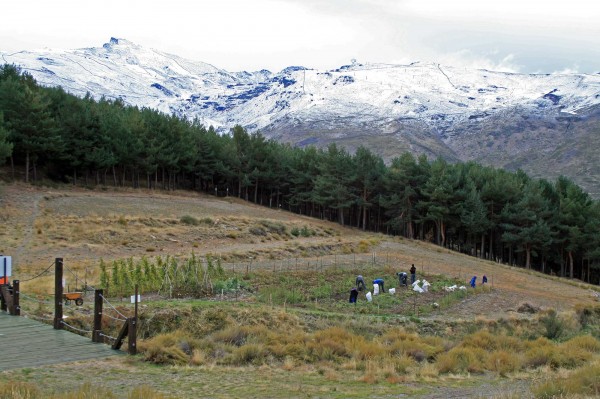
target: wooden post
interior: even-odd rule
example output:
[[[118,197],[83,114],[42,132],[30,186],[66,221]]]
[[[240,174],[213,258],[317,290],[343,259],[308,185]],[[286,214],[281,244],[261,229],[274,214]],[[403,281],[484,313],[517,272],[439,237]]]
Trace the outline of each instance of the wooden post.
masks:
[[[0,285],[0,311],[2,311],[6,312],[7,310],[7,298],[5,298],[3,293],[2,292],[4,288],[4,284]]]
[[[53,325],[54,329],[63,329],[63,289],[62,283],[63,283],[63,258],[56,258],[55,261],[55,314],[54,321]]]
[[[101,335],[102,322],[103,302],[103,289],[96,289],[94,295],[94,323],[92,337],[92,342],[104,342],[104,341]]]
[[[129,326],[128,331],[128,351],[130,355],[134,355],[137,353],[136,340],[136,328],[138,316],[138,287],[136,284],[135,289],[135,304],[134,317],[128,319]]]
[[[19,292],[20,290],[20,281],[18,280],[14,280],[13,283],[13,309],[12,314],[16,316],[20,316]]]

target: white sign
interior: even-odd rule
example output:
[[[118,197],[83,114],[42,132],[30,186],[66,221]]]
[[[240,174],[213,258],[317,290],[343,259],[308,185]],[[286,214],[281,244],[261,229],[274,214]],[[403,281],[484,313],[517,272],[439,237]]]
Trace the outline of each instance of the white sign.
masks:
[[[10,256],[0,256],[0,277],[9,277],[12,275],[11,271],[12,261],[12,257]]]
[[[132,295],[131,298],[131,302],[132,304],[135,303],[135,295]],[[137,303],[141,302],[141,295],[138,294],[137,302],[139,302]]]

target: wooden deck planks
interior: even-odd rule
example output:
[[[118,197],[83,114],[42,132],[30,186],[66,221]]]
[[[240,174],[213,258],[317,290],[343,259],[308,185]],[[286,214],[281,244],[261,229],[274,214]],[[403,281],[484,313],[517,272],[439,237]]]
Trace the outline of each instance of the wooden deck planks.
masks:
[[[0,312],[0,371],[14,369],[94,359],[124,354],[124,352],[111,349],[109,345],[91,342],[91,338],[78,335],[66,330],[56,330],[50,325],[23,317],[11,316],[4,312]]]

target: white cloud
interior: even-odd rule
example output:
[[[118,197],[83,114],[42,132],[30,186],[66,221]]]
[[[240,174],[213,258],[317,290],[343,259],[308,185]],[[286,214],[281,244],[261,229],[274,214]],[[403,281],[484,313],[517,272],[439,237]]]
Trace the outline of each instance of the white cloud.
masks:
[[[192,1],[173,0],[163,3],[134,0],[105,0],[101,2],[74,0],[22,0],[3,3],[3,20],[0,26],[0,51],[12,51],[45,47],[72,48],[99,46],[112,36],[124,38],[142,45],[210,63],[231,70],[267,68],[276,71],[286,66],[299,64],[320,69],[333,68],[356,58],[364,62],[381,62],[427,60],[446,64],[512,71],[557,71],[577,65],[579,70],[589,72],[600,71],[600,3],[583,0],[560,1],[552,0],[506,0],[502,2],[479,0],[327,0],[246,0]]]

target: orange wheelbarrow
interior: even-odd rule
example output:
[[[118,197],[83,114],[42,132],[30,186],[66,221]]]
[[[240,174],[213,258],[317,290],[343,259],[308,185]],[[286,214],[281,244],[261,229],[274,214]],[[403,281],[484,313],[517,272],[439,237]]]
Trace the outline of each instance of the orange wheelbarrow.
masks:
[[[66,305],[70,304],[71,301],[75,301],[75,305],[79,306],[83,305],[83,293],[81,292],[66,292],[68,293],[63,293],[63,298]]]

